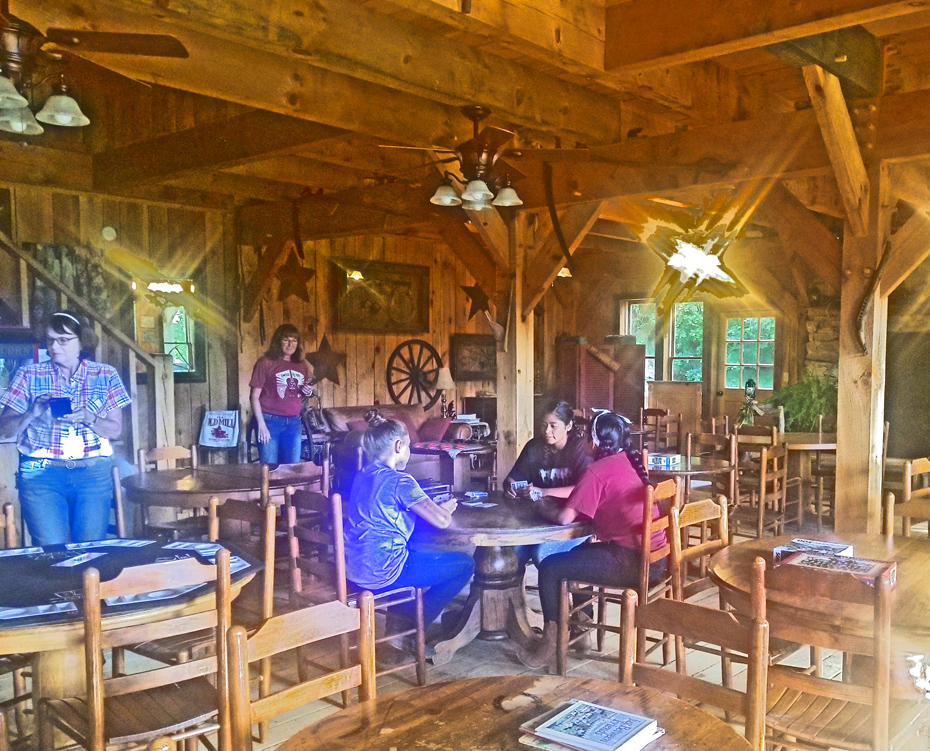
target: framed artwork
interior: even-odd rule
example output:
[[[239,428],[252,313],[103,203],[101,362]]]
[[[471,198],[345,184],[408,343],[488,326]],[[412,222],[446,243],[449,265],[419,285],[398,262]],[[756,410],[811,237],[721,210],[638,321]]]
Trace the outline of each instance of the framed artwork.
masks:
[[[451,336],[451,373],[455,381],[495,380],[497,375],[496,360],[497,349],[495,337],[490,334],[456,334]]]
[[[429,332],[429,320],[430,266],[356,260],[341,258],[331,260],[331,283],[335,312],[335,325],[338,330],[392,334],[419,334]]]

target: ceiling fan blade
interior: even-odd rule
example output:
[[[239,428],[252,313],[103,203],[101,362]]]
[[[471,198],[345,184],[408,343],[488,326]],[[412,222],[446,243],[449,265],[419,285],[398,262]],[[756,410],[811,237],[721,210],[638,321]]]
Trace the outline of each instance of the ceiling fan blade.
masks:
[[[486,151],[494,153],[514,137],[514,133],[508,130],[492,126],[488,126],[483,129],[474,140],[479,150]]]
[[[139,34],[119,32],[102,32],[55,28],[49,28],[46,35],[48,41],[65,48],[83,52],[92,52],[122,54],[141,56],[189,58],[189,53],[185,46],[173,36],[152,34]]]
[[[527,177],[526,173],[520,170],[516,165],[514,160],[510,160],[502,157],[500,157],[494,161],[494,173],[499,178],[508,179],[514,183]]]
[[[591,157],[591,153],[587,148],[561,149],[514,148],[501,151],[501,156],[507,159],[509,163],[534,160],[534,161],[551,163],[567,161],[588,161]]]
[[[407,150],[430,151],[436,151],[445,153],[454,154],[455,152],[449,149],[438,147],[417,147],[397,145],[378,144],[378,148],[388,149]]]

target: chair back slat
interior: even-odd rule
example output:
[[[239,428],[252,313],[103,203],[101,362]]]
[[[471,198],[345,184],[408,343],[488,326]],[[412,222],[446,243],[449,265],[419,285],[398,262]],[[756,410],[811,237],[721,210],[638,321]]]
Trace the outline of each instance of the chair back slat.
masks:
[[[118,629],[104,632],[102,636],[102,645],[104,649],[143,643],[171,637],[178,633],[187,633],[212,628],[216,625],[217,615],[215,609],[204,612],[181,616],[176,616],[167,620],[122,627]]]
[[[215,655],[187,662],[173,664],[156,670],[122,676],[117,676],[106,680],[105,687],[105,695],[109,697],[147,690],[170,684],[183,682],[194,678],[210,676],[217,672],[218,664]]]
[[[358,598],[358,609],[335,601],[270,618],[250,639],[240,625],[230,630],[228,647],[231,747],[237,751],[250,751],[252,747],[251,725],[305,705],[311,701],[344,691],[353,686],[359,686],[359,701],[376,698],[374,643],[374,606],[371,592],[362,592]],[[332,636],[358,632],[358,664],[275,692],[270,691],[252,703],[249,685],[249,663],[293,650]]]
[[[127,567],[113,580],[98,583],[100,599],[132,596],[155,591],[204,584],[216,581],[216,567],[202,562],[196,558],[188,558],[144,566]]]
[[[2,507],[2,516],[0,516],[0,523],[3,527],[4,549],[9,549],[18,547],[18,532],[15,519],[15,512],[13,503],[4,503]]]
[[[689,603],[672,600],[660,600],[638,607],[636,592],[626,590],[621,601],[621,618],[619,678],[621,682],[655,688],[698,702],[710,704],[745,717],[745,736],[755,751],[763,751],[768,667],[769,627],[760,612],[754,612],[749,623],[739,621],[729,613]],[[729,649],[736,649],[736,643],[745,648],[748,664],[745,693],[704,680],[697,676],[645,664],[642,654],[637,658],[637,635],[655,628],[681,638],[687,638]]]

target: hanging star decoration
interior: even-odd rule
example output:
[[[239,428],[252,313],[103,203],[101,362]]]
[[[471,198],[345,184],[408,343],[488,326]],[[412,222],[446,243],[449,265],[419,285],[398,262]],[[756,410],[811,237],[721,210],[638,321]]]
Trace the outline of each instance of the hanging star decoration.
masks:
[[[283,266],[278,270],[277,275],[279,283],[278,301],[282,302],[292,296],[296,296],[305,302],[310,303],[310,297],[307,285],[315,275],[315,270],[304,267],[296,253],[292,252]]]
[[[346,360],[346,354],[333,351],[326,335],[324,335],[317,350],[306,354],[305,358],[313,367],[313,380],[318,383],[324,379],[330,380],[337,385],[340,385],[338,370],[340,365],[344,365]]]
[[[471,286],[461,286],[461,288],[466,294],[471,301],[471,305],[469,315],[469,321],[479,312],[484,311],[490,311],[490,304],[488,295],[484,293],[480,285],[476,284]]]

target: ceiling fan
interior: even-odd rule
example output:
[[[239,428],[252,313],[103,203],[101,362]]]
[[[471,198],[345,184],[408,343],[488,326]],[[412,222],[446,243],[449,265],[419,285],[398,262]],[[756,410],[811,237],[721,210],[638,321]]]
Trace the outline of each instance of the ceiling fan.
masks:
[[[0,129],[27,135],[37,135],[43,131],[28,109],[28,101],[22,94],[23,90],[34,89],[51,78],[58,77],[57,89],[36,118],[55,125],[78,126],[90,123],[74,101],[65,95],[63,60],[67,54],[100,53],[163,57],[186,58],[190,55],[180,40],[168,35],[89,31],[49,27],[45,34],[26,21],[11,14],[9,10],[9,0],[0,0]],[[55,105],[52,112],[46,113],[53,100]]]
[[[380,147],[385,148],[431,151],[450,155],[429,164],[459,163],[464,182],[453,173],[445,172],[445,179],[431,199],[431,203],[444,206],[463,206],[467,209],[479,210],[488,206],[491,198],[494,206],[517,206],[522,204],[510,182],[524,176],[520,170],[509,166],[506,171],[494,168],[499,158],[508,151],[503,147],[515,137],[513,131],[493,126],[480,127],[481,123],[492,114],[490,110],[480,105],[468,105],[461,108],[460,112],[473,123],[473,137],[452,149],[437,147],[428,148],[386,145]],[[452,181],[462,182],[464,189],[461,194],[453,188]],[[492,189],[498,190],[496,199]]]

